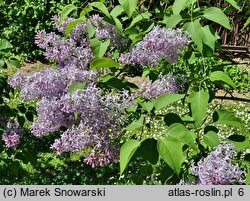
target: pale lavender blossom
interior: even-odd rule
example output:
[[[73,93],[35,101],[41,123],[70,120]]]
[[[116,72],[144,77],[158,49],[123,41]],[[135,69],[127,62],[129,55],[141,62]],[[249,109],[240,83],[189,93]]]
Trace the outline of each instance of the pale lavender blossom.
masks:
[[[17,146],[20,142],[20,140],[22,136],[22,130],[17,122],[13,120],[9,120],[6,125],[6,127],[2,135],[2,138],[4,142],[6,147],[8,147],[8,148]]]
[[[245,175],[245,171],[240,168],[238,164],[234,164],[232,160],[233,160],[237,153],[236,153],[234,145],[226,142],[224,142],[216,147],[216,149],[210,153],[207,157],[199,161],[197,165],[192,165],[191,170],[192,168],[192,173],[196,176],[198,176],[198,184],[203,185],[228,185],[232,183],[242,183],[244,182],[243,178]]]
[[[25,99],[26,100],[31,100],[36,98],[49,97],[58,97],[62,95],[67,85],[66,81],[61,77],[59,71],[55,69],[49,68],[45,69],[42,70],[42,71],[29,74],[26,78],[21,87],[21,97]]]
[[[38,72],[28,73],[21,70],[16,73],[13,77],[8,79],[10,86],[17,88],[21,88],[21,97],[25,100],[31,100],[36,98],[40,99],[44,97],[50,98],[51,97],[59,97],[66,93],[67,93],[68,87],[75,82],[82,82],[91,83],[96,81],[98,74],[97,72],[88,70],[83,70],[72,65],[71,66],[67,66],[62,69],[55,68],[55,69],[50,68],[46,68]]]
[[[41,137],[47,133],[49,132],[58,131],[62,126],[66,127],[70,127],[74,122],[73,115],[72,113],[66,113],[62,111],[62,109],[64,105],[60,98],[54,98],[47,99],[49,98],[43,98],[39,101],[37,102],[37,106],[36,108],[38,116],[37,120],[32,124],[31,128],[31,132],[34,136]]]
[[[142,83],[140,87],[136,92],[137,96],[138,95],[142,94],[145,99],[152,100],[156,99],[158,97],[163,94],[170,93],[176,93],[181,92],[184,88],[185,80],[184,78],[180,78],[171,74],[164,75],[164,76],[160,74],[158,79],[153,82],[151,80],[147,79],[145,79]]]
[[[55,59],[58,63],[58,67],[62,68],[69,65],[74,65],[82,69],[87,69],[89,63],[92,58],[93,60],[93,54],[91,49],[89,45],[83,46],[82,43],[79,47],[77,43],[77,42],[70,38],[69,39],[65,39],[56,35],[52,33],[46,33],[42,32],[42,34],[38,31],[36,35],[36,38],[35,43],[41,48],[45,50],[44,55],[47,59]]]
[[[119,136],[121,131],[121,127],[126,119],[126,114],[124,113],[124,109],[132,104],[134,97],[130,95],[126,90],[119,93],[111,93],[103,94],[100,88],[90,84],[82,90],[76,90],[73,92],[64,96],[62,100],[64,105],[61,111],[70,114],[75,114],[75,124],[61,135],[61,139],[56,139],[52,147],[59,154],[71,151],[71,152],[92,149],[91,153],[86,155],[84,161],[93,166],[103,166],[117,159],[118,154],[117,149],[114,149],[114,145],[111,141]]]
[[[61,25],[60,24],[60,17],[58,15],[54,15],[53,17],[52,15],[52,24],[55,29],[60,32],[64,34],[65,34],[65,30],[67,25],[74,20],[74,18],[66,17],[64,21],[63,21]]]
[[[159,26],[155,26],[152,31],[145,35],[142,41],[138,42],[135,47],[131,48],[128,52],[121,54],[119,61],[122,63],[133,66],[138,65],[143,66],[147,65],[153,67],[157,65],[160,59],[164,58],[170,63],[175,62],[178,58],[180,52],[183,47],[190,43],[189,37],[188,33],[180,29],[176,29],[160,28]]]
[[[14,88],[23,88],[23,87],[26,83],[26,81],[28,73],[26,71],[20,70],[16,72],[13,77],[8,77],[8,84]]]

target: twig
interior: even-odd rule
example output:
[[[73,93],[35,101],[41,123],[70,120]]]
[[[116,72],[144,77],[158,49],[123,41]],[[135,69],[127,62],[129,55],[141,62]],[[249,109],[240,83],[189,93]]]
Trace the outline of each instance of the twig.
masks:
[[[233,97],[218,96],[215,96],[215,99],[220,99],[224,100],[222,99],[231,100],[242,101],[246,102],[250,102],[250,99],[235,97],[231,96]]]

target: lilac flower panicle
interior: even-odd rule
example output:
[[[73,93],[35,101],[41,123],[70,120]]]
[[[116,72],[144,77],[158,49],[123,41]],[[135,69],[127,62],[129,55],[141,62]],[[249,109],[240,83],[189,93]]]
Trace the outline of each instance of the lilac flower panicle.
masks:
[[[12,147],[14,147],[18,145],[22,136],[22,130],[17,122],[12,120],[9,120],[6,125],[6,127],[2,135],[2,138],[5,143],[5,146],[9,148]]]
[[[59,72],[56,70],[50,68],[46,69],[41,70],[43,71],[33,73],[28,75],[25,82],[22,87],[21,93],[21,97],[22,97],[26,100],[31,100],[37,98],[48,97],[52,97],[56,96],[57,97],[63,94],[64,91],[67,85],[67,83],[60,76]]]
[[[145,79],[142,83],[140,87],[136,92],[137,96],[138,95],[142,94],[145,99],[151,100],[155,99],[161,95],[167,93],[177,93],[183,90],[184,89],[185,79],[186,78],[180,78],[171,74],[164,75],[164,76],[160,74],[158,79],[157,80],[153,82],[148,79]],[[182,83],[179,83],[179,79],[180,81]]]
[[[129,65],[134,65],[132,66],[138,65],[143,66],[148,65],[151,67],[156,66],[161,58],[165,58],[170,63],[174,63],[177,59],[181,49],[185,46],[190,43],[189,34],[181,29],[176,29],[160,28],[159,26],[155,26],[152,31],[145,35],[142,41],[138,42],[135,47],[131,48],[128,52],[121,54],[119,61],[122,63]]]
[[[8,77],[8,84],[14,88],[23,88],[25,86],[27,77],[28,75],[28,73],[24,71],[20,70],[16,72],[13,77]]]
[[[196,176],[198,176],[198,184],[205,185],[228,185],[232,183],[242,183],[244,182],[243,178],[245,175],[245,171],[241,170],[238,164],[233,164],[232,160],[236,155],[236,153],[234,145],[226,142],[224,142],[216,147],[216,149],[210,153],[207,157],[199,161],[197,165],[192,165],[191,170],[192,168],[192,173]]]
[[[70,151],[72,152],[79,151],[83,149],[90,149],[93,151],[89,154],[87,154],[84,161],[93,166],[103,166],[117,159],[118,154],[119,152],[117,148],[114,148],[114,144],[110,141],[119,136],[120,129],[126,117],[123,111],[125,108],[132,104],[134,97],[130,95],[126,90],[116,94],[114,93],[102,94],[101,90],[94,85],[90,85],[82,90],[77,90],[70,94],[66,94],[63,99],[64,105],[61,111],[69,114],[73,114],[77,113],[77,117],[76,122],[80,121],[80,123],[74,125],[62,134],[61,138],[56,140],[52,146],[53,149],[59,154]]]
[[[37,109],[38,117],[36,121],[32,123],[31,129],[31,133],[37,137],[41,137],[45,134],[49,132],[58,131],[62,126],[69,127],[74,123],[74,122],[72,114],[68,114],[62,111],[63,105],[63,101],[62,103],[61,99],[55,97],[50,99],[46,98],[42,98],[41,100],[37,102]]]
[[[36,44],[41,48],[45,50],[44,55],[47,59],[55,59],[58,63],[58,67],[62,68],[69,65],[74,65],[82,69],[87,69],[90,61],[93,57],[93,53],[88,43],[84,47],[81,42],[81,46],[77,46],[77,41],[73,40],[72,38],[66,39],[60,37],[54,33],[47,33],[44,31],[37,31],[36,35],[35,44]]]

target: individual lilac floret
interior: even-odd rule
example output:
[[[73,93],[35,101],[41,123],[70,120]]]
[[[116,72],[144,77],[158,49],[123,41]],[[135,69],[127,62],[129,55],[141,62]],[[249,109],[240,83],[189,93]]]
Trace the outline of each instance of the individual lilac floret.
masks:
[[[216,149],[210,153],[207,157],[203,159],[198,162],[197,166],[194,165],[190,168],[192,169],[192,173],[196,176],[198,176],[198,184],[205,185],[228,185],[232,183],[242,183],[244,182],[243,178],[245,175],[245,171],[241,170],[238,164],[233,164],[232,160],[236,155],[238,153],[236,153],[234,145],[226,142],[224,142],[216,147]]]
[[[134,65],[132,66],[138,65],[143,66],[148,65],[152,67],[156,66],[161,58],[165,58],[169,63],[173,63],[177,60],[181,49],[185,46],[190,43],[189,37],[188,33],[180,29],[176,29],[160,28],[159,26],[155,26],[152,31],[145,35],[142,41],[138,42],[135,47],[132,48],[127,52],[121,55],[119,59],[120,62],[129,65]]]
[[[7,122],[6,127],[2,135],[2,138],[5,143],[5,146],[9,148],[12,147],[14,147],[18,145],[22,136],[22,130],[17,122],[11,120]]]
[[[145,99],[151,100],[155,99],[159,96],[163,94],[170,93],[177,93],[183,90],[184,88],[185,80],[184,78],[180,78],[176,76],[170,75],[172,74],[169,74],[165,75],[159,75],[159,79],[153,82],[151,80],[147,79],[145,79],[142,83],[140,87],[136,92],[137,96],[138,95],[142,94]]]

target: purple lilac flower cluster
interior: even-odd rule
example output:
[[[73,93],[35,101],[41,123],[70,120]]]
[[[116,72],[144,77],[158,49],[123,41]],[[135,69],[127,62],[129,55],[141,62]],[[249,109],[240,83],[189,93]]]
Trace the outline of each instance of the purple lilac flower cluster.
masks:
[[[58,62],[58,66],[62,68],[69,65],[72,66],[72,65],[86,70],[91,59],[93,59],[93,55],[87,33],[87,23],[91,23],[95,30],[95,34],[96,38],[101,39],[110,39],[110,46],[115,47],[120,49],[126,45],[128,41],[116,28],[108,23],[103,21],[99,15],[93,15],[85,22],[80,23],[75,26],[72,30],[70,34],[68,39],[61,37],[54,32],[46,33],[45,30],[40,30],[36,32],[35,44],[39,47],[45,50],[44,55],[47,59],[51,58],[54,59]],[[54,27],[61,33],[65,34],[65,29],[68,23],[74,20],[73,18],[66,18],[60,27],[59,25],[60,19],[57,15],[52,18]]]
[[[155,99],[159,96],[166,93],[177,93],[183,90],[184,89],[184,85],[186,81],[184,77],[173,76],[172,74],[162,75],[160,74],[158,79],[153,82],[151,80],[147,79],[145,79],[142,83],[140,87],[136,92],[137,96],[138,95],[142,94],[145,99],[151,100]]]
[[[234,145],[226,142],[224,142],[216,147],[216,149],[210,153],[207,157],[199,161],[197,165],[194,165],[190,168],[192,169],[192,173],[196,176],[198,176],[198,184],[203,185],[228,185],[232,183],[243,183],[243,179],[242,179],[245,175],[245,171],[241,170],[238,164],[233,164],[232,160],[233,160],[236,155],[236,153]]]
[[[2,138],[5,143],[5,146],[9,148],[12,147],[14,147],[18,145],[22,136],[22,130],[17,122],[13,120],[9,120],[5,126],[5,129],[2,135]]]
[[[37,99],[37,111],[38,117],[31,127],[31,133],[37,137],[41,137],[50,132],[59,131],[63,127],[68,129],[62,133],[61,138],[56,139],[52,147],[59,155],[63,152],[73,152],[82,150],[86,150],[85,163],[95,166],[104,166],[113,161],[118,159],[119,150],[117,145],[110,142],[119,135],[123,123],[126,117],[123,110],[131,104],[134,98],[126,90],[118,93],[105,93],[95,85],[98,76],[97,72],[88,69],[90,60],[94,58],[87,35],[87,23],[91,23],[95,30],[96,37],[100,39],[110,39],[110,46],[120,48],[127,42],[119,31],[115,28],[102,20],[97,14],[89,18],[86,22],[76,25],[66,39],[53,32],[47,33],[43,30],[37,32],[35,42],[39,47],[45,50],[44,57],[55,59],[58,63],[57,68],[47,68],[37,72],[29,73],[21,70],[16,73],[13,78],[9,78],[9,84],[13,87],[21,89],[21,97],[25,100],[30,100]],[[59,33],[65,34],[65,29],[68,23],[74,20],[73,18],[67,18],[59,27],[59,16],[53,16],[53,24]],[[77,90],[70,93],[68,91],[69,87],[76,82],[86,83],[85,89]]]
[[[77,82],[83,82],[90,83],[95,82],[98,76],[97,72],[93,71],[83,70],[74,66],[68,66],[62,69],[55,68],[57,69],[47,68],[42,70],[38,72],[28,73],[21,70],[16,73],[13,78],[9,78],[9,84],[13,87],[17,88],[21,88],[21,97],[25,100],[31,100],[37,98],[41,99],[43,97],[50,98],[55,97],[59,97],[66,93],[67,93],[68,88],[72,83]]]
[[[155,26],[152,31],[145,35],[142,41],[138,42],[135,47],[132,48],[127,52],[121,55],[119,59],[120,62],[129,65],[138,65],[143,66],[148,65],[152,67],[156,66],[161,58],[165,58],[169,63],[174,63],[177,59],[181,49],[185,46],[190,43],[189,37],[188,33],[180,29],[176,29],[160,28],[159,26]]]
[[[60,139],[55,140],[52,148],[56,150],[58,154],[70,151],[75,152],[84,149],[91,149],[91,153],[85,155],[85,162],[94,166],[104,166],[111,162],[111,159],[116,160],[119,154],[119,150],[117,145],[111,143],[111,140],[117,138],[118,136],[126,116],[122,111],[131,104],[134,98],[126,90],[121,93],[114,93],[102,94],[102,91],[93,84],[82,90],[77,90],[70,94],[68,94],[62,97],[64,105],[61,111],[67,114],[76,114],[75,121],[80,122],[77,126],[73,126],[63,133]]]

